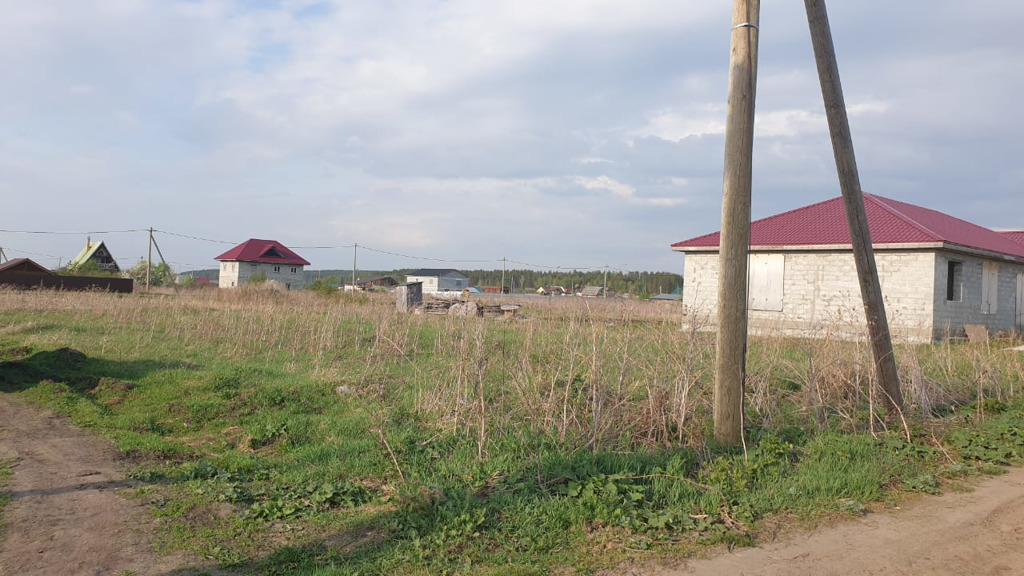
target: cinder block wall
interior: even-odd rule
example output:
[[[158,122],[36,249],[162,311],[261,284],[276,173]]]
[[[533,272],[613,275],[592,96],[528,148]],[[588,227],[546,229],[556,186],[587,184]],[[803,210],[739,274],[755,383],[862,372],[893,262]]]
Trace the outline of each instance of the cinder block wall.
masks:
[[[846,252],[786,252],[783,279],[783,309],[779,311],[750,310],[751,329],[778,330],[787,333],[810,335],[832,332],[860,335],[866,328],[859,283],[852,253]],[[893,252],[877,251],[876,261],[891,332],[897,340],[926,341],[933,337],[933,317],[935,254],[928,252]],[[686,255],[685,270],[684,301],[697,316],[714,321],[717,303],[718,253]]]
[[[998,262],[998,291],[996,311],[991,314],[982,312],[982,282],[983,258],[975,257],[942,251],[936,254],[934,276],[935,280],[934,293],[934,338],[943,338],[946,334],[959,335],[964,324],[977,324],[986,325],[991,333],[1014,330],[1016,322],[1016,302],[1017,274],[1024,274],[1024,266],[1005,262]],[[948,264],[950,260],[960,262],[962,267],[962,287],[956,295],[959,299],[947,300],[947,284]]]

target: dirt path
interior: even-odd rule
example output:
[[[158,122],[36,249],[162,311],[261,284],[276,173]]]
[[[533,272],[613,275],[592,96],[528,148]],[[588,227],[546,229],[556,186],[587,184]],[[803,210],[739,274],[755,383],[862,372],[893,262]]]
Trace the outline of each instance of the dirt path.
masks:
[[[960,575],[1001,576],[1024,575],[1024,468],[1014,468],[1007,474],[984,481],[971,492],[923,498],[900,510],[867,515],[859,520],[788,537],[780,541],[757,548],[736,550],[708,560],[691,561],[672,569],[638,570],[633,573],[648,576],[837,576],[870,575],[874,576],[919,575],[947,576]]]
[[[152,533],[153,519],[145,512],[145,503],[123,497],[118,493],[130,486],[111,446],[91,434],[75,428],[65,419],[27,406],[17,398],[0,393],[0,460],[11,463],[12,473],[2,490],[12,499],[0,517],[0,575],[37,576],[77,576],[188,574],[174,571],[179,566],[198,566],[200,562],[180,556],[159,556],[154,551]]]
[[[156,555],[152,545],[152,521],[142,502],[122,497],[118,492],[129,487],[114,450],[106,443],[70,425],[65,419],[24,405],[19,399],[0,393],[0,461],[11,461],[13,473],[2,490],[13,498],[0,517],[0,575],[33,576],[184,575],[192,572],[176,570],[182,566],[201,566],[194,558]],[[741,549],[708,560],[690,561],[673,568],[620,569],[620,574],[652,576],[803,576],[901,575],[924,574],[943,576],[959,575],[1024,576],[1024,468],[1016,468],[1005,475],[984,481],[973,492],[923,498],[905,509],[869,515],[855,521],[798,535],[754,549]]]

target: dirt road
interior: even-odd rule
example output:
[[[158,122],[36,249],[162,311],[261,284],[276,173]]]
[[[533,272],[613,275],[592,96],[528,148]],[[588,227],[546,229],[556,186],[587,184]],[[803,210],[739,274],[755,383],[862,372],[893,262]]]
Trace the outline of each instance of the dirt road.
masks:
[[[129,487],[116,455],[109,444],[68,424],[66,420],[24,405],[19,399],[0,393],[0,460],[13,462],[13,473],[3,490],[13,498],[0,518],[0,576],[100,576],[132,573],[139,575],[184,575],[193,572],[176,570],[180,566],[200,567],[203,562],[181,556],[158,556],[153,549],[152,521],[142,502],[122,497],[121,492]],[[1024,469],[1016,468],[1005,475],[985,480],[972,492],[922,498],[905,509],[869,515],[851,522],[806,533],[789,535],[787,539],[753,549],[739,549],[708,560],[688,561],[674,568],[649,567],[617,570],[618,574],[641,576],[746,576],[959,575],[1024,576]]]
[[[146,512],[144,502],[123,497],[120,492],[131,487],[110,444],[70,425],[67,420],[25,405],[19,399],[0,393],[0,460],[11,463],[13,473],[2,490],[12,499],[0,517],[0,575],[37,576],[100,576],[132,573],[140,575],[170,574],[181,565],[198,566],[200,562],[180,556],[159,556],[154,551],[152,530],[153,520]]]

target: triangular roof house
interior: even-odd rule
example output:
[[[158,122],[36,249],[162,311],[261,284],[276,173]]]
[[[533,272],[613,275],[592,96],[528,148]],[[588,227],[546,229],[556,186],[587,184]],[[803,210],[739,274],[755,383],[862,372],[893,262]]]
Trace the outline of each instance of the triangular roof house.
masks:
[[[103,241],[93,242],[88,237],[86,247],[74,258],[68,263],[68,268],[72,270],[90,262],[95,263],[99,269],[111,272],[120,272],[120,268]]]
[[[998,232],[941,212],[871,194],[864,194],[864,204],[890,325],[894,335],[916,340],[936,339],[961,333],[965,324],[982,324],[992,332],[1024,329],[1024,231]],[[826,324],[840,322],[861,326],[863,311],[843,199],[839,197],[751,222],[750,234],[750,258],[748,270],[748,304],[751,327],[769,327],[791,333],[820,332]],[[717,231],[672,244],[672,249],[686,254],[684,300],[697,314],[699,310],[711,317],[717,304],[718,254],[720,235]]]
[[[221,262],[219,273],[219,288],[232,288],[254,281],[261,276],[272,283],[287,289],[300,288],[305,284],[303,267],[310,265],[308,261],[276,240],[250,239],[214,258]]]

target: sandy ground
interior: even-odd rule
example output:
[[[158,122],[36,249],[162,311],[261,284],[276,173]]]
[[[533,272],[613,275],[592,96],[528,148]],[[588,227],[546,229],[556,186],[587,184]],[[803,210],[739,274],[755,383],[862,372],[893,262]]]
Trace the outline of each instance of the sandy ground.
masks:
[[[0,394],[0,460],[11,463],[12,473],[2,490],[12,499],[0,517],[0,576],[78,576],[188,574],[174,571],[179,566],[197,566],[203,563],[183,556],[161,556],[155,553],[153,543],[153,518],[146,513],[144,502],[123,497],[120,493],[131,488],[116,453],[108,443],[70,425],[66,419],[33,408],[6,394]]]
[[[193,557],[156,555],[153,546],[153,519],[145,512],[145,503],[124,497],[119,493],[131,487],[111,445],[70,425],[65,419],[24,405],[19,399],[0,393],[0,460],[12,462],[13,473],[2,490],[13,499],[0,517],[0,576],[186,575],[193,571],[178,568],[203,566]],[[973,492],[921,498],[903,509],[868,515],[850,522],[805,533],[795,533],[758,548],[738,549],[707,560],[690,560],[673,567],[646,566],[620,569],[615,573],[634,576],[728,576],[977,575],[1024,575],[1024,469],[1018,468],[980,483]]]

